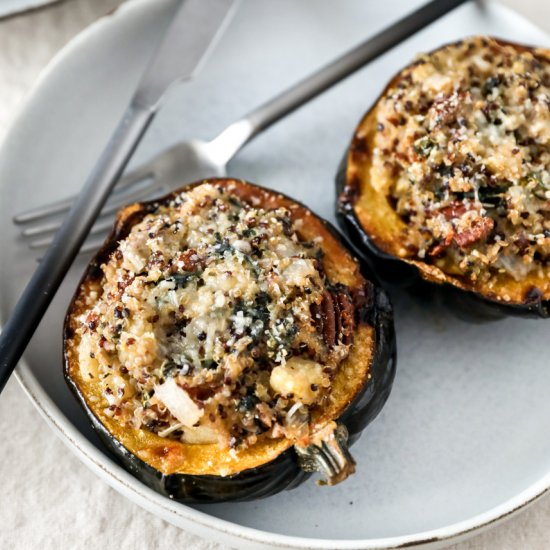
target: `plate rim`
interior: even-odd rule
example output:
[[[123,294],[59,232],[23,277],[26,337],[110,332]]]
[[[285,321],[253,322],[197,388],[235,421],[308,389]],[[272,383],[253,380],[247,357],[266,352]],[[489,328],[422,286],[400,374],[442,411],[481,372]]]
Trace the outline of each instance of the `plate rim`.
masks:
[[[16,7],[11,8],[4,12],[0,14],[0,21],[1,21],[28,14],[35,11],[51,6],[58,3],[62,2],[64,0],[33,0],[26,5],[18,8]]]
[[[550,490],[550,471],[520,492],[496,506],[462,521],[427,531],[391,537],[360,539],[334,539],[305,537],[286,535],[245,526],[220,518],[173,501],[153,491],[127,472],[106,454],[95,447],[71,422],[60,410],[35,377],[24,356],[15,371],[15,376],[24,392],[58,438],[93,472],[115,490],[136,504],[166,521],[200,536],[227,543],[229,538],[256,549],[258,544],[265,548],[293,548],[307,550],[359,550],[394,549],[406,547],[427,548],[441,547],[471,537],[503,522],[536,501]],[[39,94],[42,86],[56,69],[75,50],[107,25],[125,16],[128,11],[141,9],[159,0],[128,0],[81,31],[59,50],[41,71],[28,92],[23,97],[7,125],[7,129],[0,147],[0,156],[6,147],[26,110]],[[514,10],[492,0],[483,1],[484,9],[496,9],[531,25],[535,24]],[[0,327],[3,322],[3,317],[0,311]],[[176,518],[182,522],[176,524]]]

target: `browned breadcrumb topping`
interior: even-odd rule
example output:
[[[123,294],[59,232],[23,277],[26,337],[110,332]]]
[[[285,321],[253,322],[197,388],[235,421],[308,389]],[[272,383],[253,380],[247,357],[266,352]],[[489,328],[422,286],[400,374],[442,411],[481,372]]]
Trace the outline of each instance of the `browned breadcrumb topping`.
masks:
[[[474,37],[422,56],[410,67],[404,70],[380,101],[377,110],[377,129],[374,139],[374,167],[393,180],[389,195],[396,211],[406,224],[406,255],[433,263],[445,271],[485,282],[497,273],[506,273],[519,280],[532,272],[544,277],[550,274],[550,57],[502,44],[490,38]]]
[[[135,225],[102,267],[104,275],[101,295],[92,297],[79,319],[79,363],[83,376],[99,379],[106,414],[131,427],[149,429],[156,434],[188,443],[219,443],[223,448],[252,445],[260,434],[297,440],[308,435],[310,411],[330,397],[332,379],[349,351],[353,329],[353,307],[348,288],[342,285],[331,285],[322,269],[322,242],[304,242],[299,237],[300,221],[293,222],[287,209],[266,210],[240,200],[227,189],[205,183],[180,194]]]

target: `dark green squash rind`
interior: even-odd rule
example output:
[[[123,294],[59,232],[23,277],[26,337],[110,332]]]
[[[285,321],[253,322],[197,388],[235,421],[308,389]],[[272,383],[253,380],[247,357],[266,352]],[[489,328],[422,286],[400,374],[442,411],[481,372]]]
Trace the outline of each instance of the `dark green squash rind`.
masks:
[[[219,476],[178,474],[165,475],[138,458],[110,433],[96,416],[88,407],[84,396],[69,374],[68,359],[65,355],[64,377],[67,383],[88,417],[94,429],[104,444],[124,468],[146,485],[163,495],[183,503],[200,503],[234,501],[248,501],[266,497],[297,486],[307,479],[311,474],[304,472],[298,464],[297,456],[293,448],[282,453],[274,460],[259,467],[247,469],[235,475],[223,477]],[[338,420],[345,424],[349,433],[349,443],[353,444],[359,437],[364,428],[377,416],[389,396],[395,375],[396,361],[396,345],[392,306],[387,292],[367,281],[367,302],[358,314],[360,321],[372,325],[375,331],[374,349],[369,371],[370,377]],[[156,204],[169,200],[173,193],[154,201],[141,204],[141,210],[135,214],[136,218],[128,219],[120,226],[116,226],[84,274],[79,286],[90,276],[94,276],[95,272],[115,248],[117,241],[126,237],[130,227],[148,212],[154,211]],[[324,225],[337,239],[344,248],[350,248],[337,230],[323,219]],[[69,339],[71,335],[69,321],[73,304],[71,304],[65,320],[64,339]],[[361,261],[361,272],[365,278],[373,277],[368,267]],[[185,187],[190,188],[203,182],[197,182]]]

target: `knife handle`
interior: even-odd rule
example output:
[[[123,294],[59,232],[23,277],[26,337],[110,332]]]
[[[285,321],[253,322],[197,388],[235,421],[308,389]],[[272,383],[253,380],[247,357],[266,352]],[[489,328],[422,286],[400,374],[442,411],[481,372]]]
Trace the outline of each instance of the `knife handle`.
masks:
[[[63,223],[23,292],[0,334],[0,392],[1,392],[59,287],[112,189],[123,172],[132,154],[141,140],[155,114],[154,110],[144,108],[131,104],[128,108],[90,176],[66,217]]]
[[[257,108],[229,126],[211,142],[221,154],[219,161],[227,162],[247,143],[259,133],[353,73],[439,18],[469,0],[432,0],[360,44],[354,48]]]

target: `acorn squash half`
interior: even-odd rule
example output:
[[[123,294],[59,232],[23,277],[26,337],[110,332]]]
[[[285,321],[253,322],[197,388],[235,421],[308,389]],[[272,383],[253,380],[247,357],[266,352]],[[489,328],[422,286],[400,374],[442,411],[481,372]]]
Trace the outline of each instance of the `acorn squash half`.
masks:
[[[340,226],[386,284],[408,286],[423,281],[437,286],[457,309],[477,317],[500,317],[507,315],[546,317],[550,315],[550,113],[546,93],[550,84],[550,52],[485,37],[473,37],[443,47],[422,56],[395,75],[357,127],[337,175],[337,214]]]
[[[308,477],[312,471],[320,471],[328,484],[338,483],[354,471],[354,462],[347,449],[377,415],[389,395],[395,371],[395,343],[392,308],[386,293],[364,277],[358,263],[333,228],[302,205],[283,195],[240,180],[228,179],[210,179],[209,183],[227,191],[238,200],[268,210],[283,207],[289,210],[292,222],[299,221],[299,239],[320,241],[323,254],[319,260],[332,288],[345,286],[352,297],[353,330],[349,355],[341,362],[333,380],[329,400],[311,410],[308,438],[299,442],[282,437],[258,436],[257,442],[242,449],[223,449],[216,443],[188,443],[160,436],[144,427],[136,428],[120,425],[116,415],[109,414],[97,377],[91,379],[81,365],[79,328],[83,315],[101,298],[105,277],[101,265],[108,262],[135,225],[181,194],[205,184],[199,181],[156,201],[128,206],[119,213],[113,231],[86,270],[67,313],[64,332],[65,377],[67,382],[103,442],[129,472],[160,493],[183,502],[215,502],[231,500],[249,500],[267,496],[296,486]],[[320,317],[333,319],[337,326],[351,310],[339,307],[335,298],[326,305]]]

